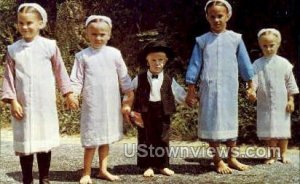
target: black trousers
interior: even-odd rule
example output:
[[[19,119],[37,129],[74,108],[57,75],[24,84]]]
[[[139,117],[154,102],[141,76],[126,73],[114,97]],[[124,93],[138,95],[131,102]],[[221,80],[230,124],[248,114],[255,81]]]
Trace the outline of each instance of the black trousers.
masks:
[[[39,183],[42,184],[46,184],[50,183],[49,180],[49,171],[51,159],[51,151],[50,151],[46,153],[38,153],[36,154],[37,158],[39,173]],[[34,155],[32,154],[33,155],[20,156],[20,162],[22,171],[23,179],[23,184],[32,184],[33,182],[32,168],[33,166]]]
[[[168,156],[169,148],[169,139],[170,119],[170,115],[164,115],[163,111],[163,107],[161,102],[149,102],[148,111],[147,113],[142,113],[142,117],[144,122],[144,128],[138,128],[138,140],[137,161],[137,165],[141,168],[147,168],[151,167],[161,169],[169,166],[169,154]]]

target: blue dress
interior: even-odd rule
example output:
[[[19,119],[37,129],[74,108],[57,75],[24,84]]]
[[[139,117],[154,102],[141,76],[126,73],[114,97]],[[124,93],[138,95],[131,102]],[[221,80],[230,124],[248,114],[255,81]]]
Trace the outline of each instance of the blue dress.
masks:
[[[238,89],[239,85],[238,80],[238,74],[240,73],[243,80],[248,81],[253,77],[253,69],[246,48],[242,39],[241,35],[232,31],[226,31],[218,34],[211,32],[206,33],[201,36],[196,38],[196,43],[193,50],[186,76],[186,82],[189,84],[195,84],[200,81],[199,92],[200,102],[198,130],[198,134],[199,138],[208,140],[221,141],[232,139],[236,139],[238,135]]]

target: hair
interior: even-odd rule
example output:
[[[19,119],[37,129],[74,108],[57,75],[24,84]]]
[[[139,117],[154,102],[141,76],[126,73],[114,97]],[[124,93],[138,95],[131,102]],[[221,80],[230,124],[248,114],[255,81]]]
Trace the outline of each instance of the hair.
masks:
[[[278,32],[275,32],[271,30],[267,30],[263,32],[258,36],[258,40],[259,39],[263,36],[270,35],[271,34],[275,36],[276,37],[279,44],[281,43],[281,37],[280,32],[276,31]]]
[[[110,24],[106,21],[102,19],[94,19],[90,21],[86,26],[87,27],[92,23],[94,23],[103,22],[107,24],[110,30],[111,30],[111,28]]]
[[[25,6],[21,8],[18,12],[19,13],[33,13],[37,15],[38,15],[38,17],[42,20],[43,20],[42,16],[38,10],[31,6]]]
[[[213,6],[224,6],[226,8],[227,12],[228,13],[229,13],[229,9],[228,8],[223,2],[219,1],[211,1],[208,5],[207,3],[206,10],[206,15],[208,13],[208,9]]]

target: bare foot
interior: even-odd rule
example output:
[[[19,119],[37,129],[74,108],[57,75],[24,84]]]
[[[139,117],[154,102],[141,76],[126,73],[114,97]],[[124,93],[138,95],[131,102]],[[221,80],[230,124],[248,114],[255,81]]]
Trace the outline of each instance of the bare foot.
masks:
[[[168,168],[162,168],[164,169],[160,169],[160,173],[168,176],[174,175],[176,173],[174,171]]]
[[[282,163],[286,164],[290,164],[291,162],[291,160],[284,155],[282,155],[281,159]]]
[[[218,162],[214,162],[215,167],[217,172],[221,174],[230,174],[232,173],[232,169],[225,163],[223,162],[225,161],[221,160]]]
[[[272,164],[276,162],[278,160],[274,157],[272,157],[268,159],[263,163],[268,164]]]
[[[92,181],[89,175],[84,175],[86,176],[82,176],[79,183],[82,184],[92,184]]]
[[[145,172],[144,170],[143,176],[146,177],[153,177],[154,176],[154,172],[152,168],[148,168]]]
[[[99,175],[98,173],[97,178],[104,179],[109,181],[113,181],[120,180],[120,177],[115,175],[113,175],[107,171],[103,172],[99,172]]]
[[[250,169],[250,166],[249,166],[245,164],[240,163],[236,158],[230,158],[229,157],[228,162],[229,167],[230,167],[237,170],[242,171],[244,171]]]

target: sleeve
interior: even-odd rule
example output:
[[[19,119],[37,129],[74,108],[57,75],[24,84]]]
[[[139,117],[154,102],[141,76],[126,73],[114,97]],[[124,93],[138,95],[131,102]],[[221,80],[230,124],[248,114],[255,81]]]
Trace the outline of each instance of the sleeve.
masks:
[[[237,53],[237,58],[239,71],[241,76],[244,81],[248,81],[251,80],[254,74],[253,67],[250,60],[247,50],[243,41],[242,39],[238,46]]]
[[[290,67],[289,67],[288,71],[285,77],[286,86],[288,93],[288,95],[292,95],[297,94],[299,93],[299,89],[296,82],[295,78],[292,71],[293,66],[292,66]]]
[[[84,80],[84,63],[77,57],[75,57],[74,64],[72,68],[71,75],[70,74],[71,84],[75,94],[78,95],[80,95],[82,91]]]
[[[255,92],[257,90],[258,86],[259,82],[258,84],[258,72],[257,74],[258,71],[256,63],[254,61],[253,68],[254,74],[252,79],[253,85]]]
[[[59,48],[56,45],[56,50],[54,54],[51,59],[53,69],[56,80],[58,86],[60,91],[63,95],[73,91],[71,85],[70,79],[69,77],[63,61]]]
[[[127,68],[122,56],[120,52],[118,53],[116,64],[117,62],[117,70],[119,82],[121,87],[122,93],[125,93],[129,91],[133,90],[133,89],[131,81],[131,77],[129,76]]]
[[[7,51],[7,53],[5,57],[6,64],[5,65],[5,69],[3,82],[2,89],[3,90],[1,98],[2,101],[8,103],[8,100],[17,99],[16,95],[15,82],[15,63],[11,57]]]
[[[137,76],[132,80],[132,84],[133,90],[136,90],[138,85],[138,76]]]
[[[187,94],[183,87],[178,84],[174,78],[172,80],[172,84],[171,86],[173,95],[174,95],[176,102],[181,104],[185,103],[186,96]]]
[[[202,55],[203,55],[202,51],[199,46],[200,45],[196,43],[193,49],[192,55],[190,59],[187,71],[185,81],[186,79],[186,83],[190,84],[194,84],[198,81],[202,65],[203,61],[203,59]]]

